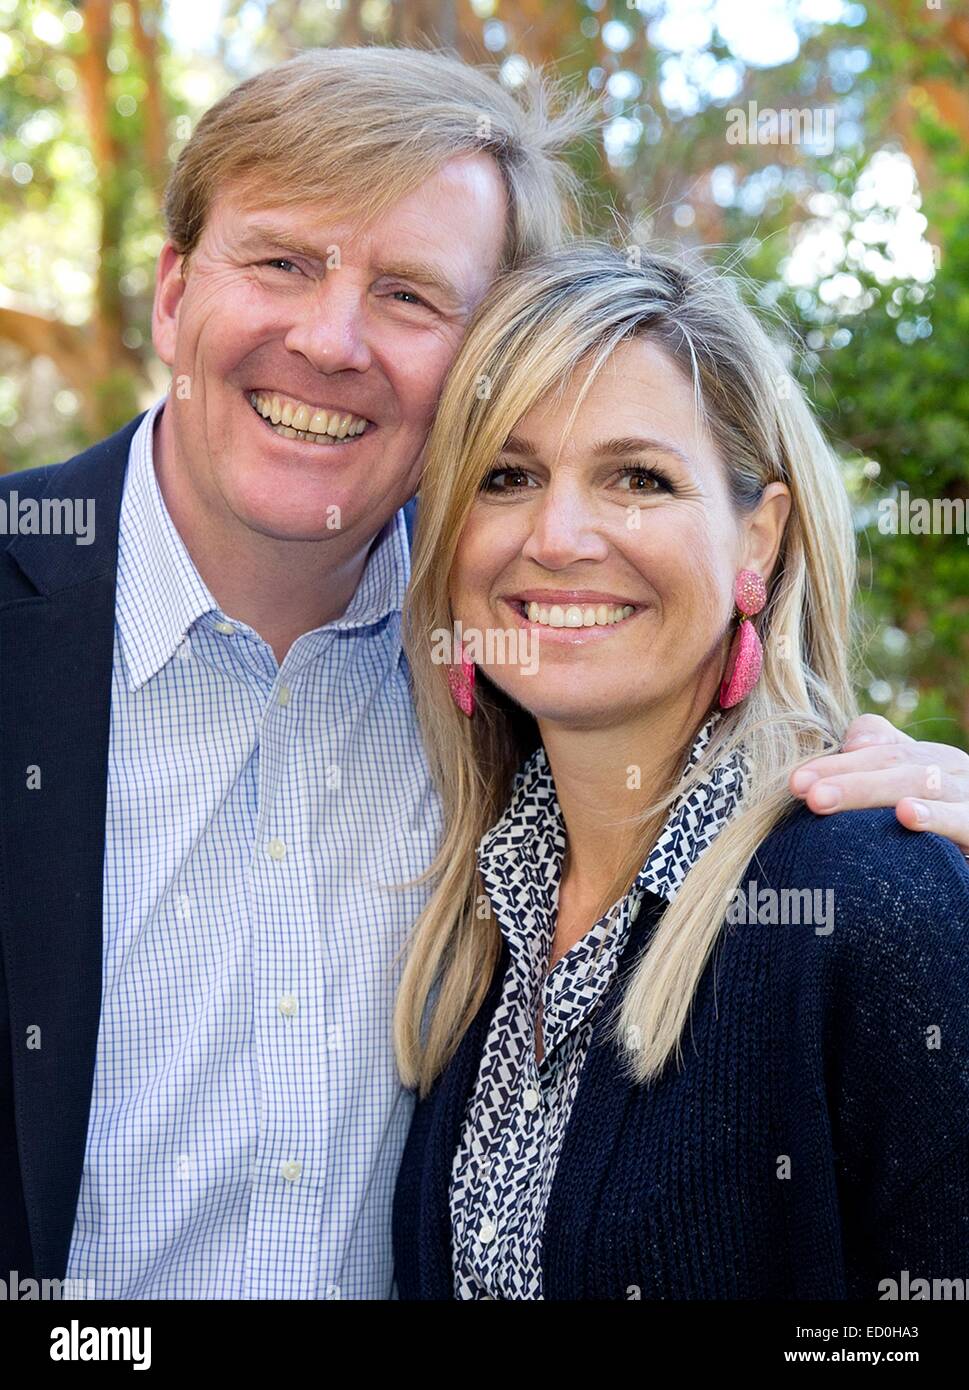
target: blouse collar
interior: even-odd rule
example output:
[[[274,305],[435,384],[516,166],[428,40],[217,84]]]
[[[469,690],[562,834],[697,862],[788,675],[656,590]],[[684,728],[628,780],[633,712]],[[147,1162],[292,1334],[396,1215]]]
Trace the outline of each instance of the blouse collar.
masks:
[[[482,837],[477,850],[478,866],[502,930],[533,932],[539,925],[547,926],[549,914],[556,902],[567,837],[546,752],[541,746],[530,755],[516,775],[508,808],[494,826]],[[633,907],[634,917],[643,892],[651,892],[671,903],[687,873],[736,810],[743,793],[744,767],[742,754],[736,752],[715,765],[709,775],[689,789],[671,809],[661,831],[628,893],[605,916],[613,920],[620,909]],[[715,710],[696,736],[683,769],[685,773],[696,764],[708,744],[721,713]]]

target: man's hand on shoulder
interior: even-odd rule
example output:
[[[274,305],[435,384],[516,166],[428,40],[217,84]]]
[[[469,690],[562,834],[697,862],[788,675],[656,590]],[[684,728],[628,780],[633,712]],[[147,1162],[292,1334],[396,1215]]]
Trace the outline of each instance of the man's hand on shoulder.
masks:
[[[951,840],[969,857],[969,754],[945,744],[915,741],[880,716],[867,714],[851,723],[841,752],[806,762],[791,775],[790,791],[819,815],[844,810],[894,806],[899,823],[911,830],[928,830]]]

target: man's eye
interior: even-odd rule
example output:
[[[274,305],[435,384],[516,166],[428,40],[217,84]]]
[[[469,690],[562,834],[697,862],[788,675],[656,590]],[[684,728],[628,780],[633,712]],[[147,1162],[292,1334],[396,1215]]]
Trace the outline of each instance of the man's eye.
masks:
[[[619,476],[622,483],[629,481],[629,487],[621,489],[645,495],[663,492],[672,493],[674,488],[667,477],[658,470],[652,468],[634,467],[622,468]]]
[[[402,302],[408,302],[425,307],[430,307],[425,300],[412,291],[402,289],[392,290],[392,297]]]
[[[295,271],[299,269],[294,262],[285,258],[272,258],[260,263],[263,265],[275,268],[287,267]]]
[[[524,470],[516,468],[491,469],[483,481],[480,490],[484,492],[497,493],[523,489],[529,487],[529,475]],[[510,484],[508,480],[514,480]]]

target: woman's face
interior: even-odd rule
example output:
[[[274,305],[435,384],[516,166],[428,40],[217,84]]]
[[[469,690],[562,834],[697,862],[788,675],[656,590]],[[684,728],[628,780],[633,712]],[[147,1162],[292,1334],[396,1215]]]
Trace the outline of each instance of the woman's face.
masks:
[[[451,578],[451,611],[465,633],[475,629],[483,635],[475,659],[493,682],[540,720],[596,728],[629,722],[648,710],[688,716],[706,711],[718,688],[725,657],[724,639],[732,617],[735,576],[745,566],[767,576],[777,553],[789,503],[783,484],[770,484],[757,511],[742,517],[731,506],[723,464],[695,409],[692,386],[665,351],[641,339],[619,346],[593,383],[567,436],[566,421],[584,370],[560,399],[553,392],[520,419],[473,506],[460,539]],[[487,634],[500,629],[513,634],[502,641],[488,642]]]

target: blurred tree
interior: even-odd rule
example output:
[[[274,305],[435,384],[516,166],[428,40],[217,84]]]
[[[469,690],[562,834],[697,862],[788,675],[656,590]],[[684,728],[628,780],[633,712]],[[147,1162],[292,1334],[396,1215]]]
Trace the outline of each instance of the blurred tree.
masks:
[[[49,312],[40,312],[31,301],[40,254],[27,241],[21,258],[5,255],[7,293],[0,305],[0,337],[33,356],[52,361],[78,401],[82,431],[92,436],[111,431],[132,415],[145,379],[143,356],[132,345],[123,292],[127,258],[126,238],[136,234],[146,211],[137,194],[146,189],[152,216],[167,173],[164,91],[158,68],[158,12],[153,0],[132,0],[112,7],[110,0],[88,0],[83,9],[62,14],[19,0],[6,6],[15,20],[4,36],[6,77],[4,158],[20,197],[17,204],[5,204],[2,227],[7,248],[16,243],[18,223],[34,229],[41,217],[53,212],[60,254],[70,250],[75,218],[93,227],[95,244],[76,248],[90,267],[89,313],[79,322],[70,311],[74,306],[49,293]]]
[[[932,103],[925,103],[911,128],[933,170],[924,206],[936,238],[937,268],[929,283],[898,278],[887,282],[862,264],[848,262],[862,289],[862,310],[827,316],[816,307],[813,316],[824,345],[815,379],[815,399],[834,436],[857,453],[850,464],[862,537],[862,608],[870,632],[869,665],[880,704],[923,735],[969,744],[969,375],[969,153]],[[939,506],[942,526],[948,514],[954,529],[922,533],[891,529],[894,501],[907,516],[916,498]],[[853,182],[850,170],[843,179],[846,200]]]
[[[165,37],[162,0],[89,0],[73,9],[54,0],[0,0],[0,181],[0,258],[5,270],[0,302],[0,467],[50,461],[118,426],[163,385],[148,334],[154,265],[161,242],[159,200],[166,176],[196,116],[234,82],[307,46],[383,42],[450,47],[469,61],[490,63],[513,89],[534,64],[552,64],[563,79],[602,98],[601,139],[578,148],[574,160],[591,187],[592,229],[697,245],[751,279],[751,297],[767,316],[784,315],[797,335],[797,368],[841,450],[856,506],[865,567],[864,623],[872,635],[861,685],[867,702],[914,729],[969,742],[966,537],[885,535],[877,528],[877,504],[901,490],[956,502],[966,496],[969,396],[963,340],[969,313],[969,22],[965,4],[888,0],[868,7],[844,0],[837,22],[822,22],[811,0],[726,5],[713,0],[272,0],[224,0],[220,21],[203,48]],[[727,132],[754,109],[831,118],[811,139],[764,139],[754,118],[740,143]]]

